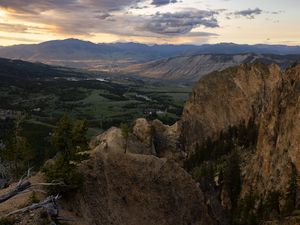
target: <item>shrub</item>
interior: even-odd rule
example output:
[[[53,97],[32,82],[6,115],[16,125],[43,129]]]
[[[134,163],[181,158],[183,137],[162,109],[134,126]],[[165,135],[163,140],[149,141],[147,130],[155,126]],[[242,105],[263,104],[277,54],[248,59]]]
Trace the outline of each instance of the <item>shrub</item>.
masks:
[[[14,218],[0,218],[0,225],[13,225],[17,222],[16,221]]]
[[[55,195],[59,193],[65,196],[72,194],[81,188],[83,184],[84,178],[83,180],[83,175],[77,171],[77,167],[76,165],[69,162],[65,163],[63,157],[59,157],[54,164],[48,166],[43,169],[43,171],[46,176],[46,182],[62,183],[60,184],[62,185],[49,186],[48,189],[49,194]]]

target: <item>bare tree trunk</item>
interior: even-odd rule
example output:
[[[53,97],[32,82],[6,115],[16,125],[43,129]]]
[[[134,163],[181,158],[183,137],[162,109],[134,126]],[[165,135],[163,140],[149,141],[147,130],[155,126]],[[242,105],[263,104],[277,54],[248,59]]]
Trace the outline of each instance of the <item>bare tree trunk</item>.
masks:
[[[41,208],[45,208],[47,211],[48,215],[52,218],[57,218],[59,213],[58,207],[56,201],[61,197],[57,195],[58,196],[50,196],[43,201],[39,203],[36,203],[21,209],[16,210],[7,214],[7,216],[11,216],[11,215],[19,213],[24,213],[33,210]]]
[[[0,203],[2,203],[17,195],[27,189],[31,186],[31,183],[28,181],[24,182],[22,182],[19,184],[12,190],[5,194],[0,196]]]

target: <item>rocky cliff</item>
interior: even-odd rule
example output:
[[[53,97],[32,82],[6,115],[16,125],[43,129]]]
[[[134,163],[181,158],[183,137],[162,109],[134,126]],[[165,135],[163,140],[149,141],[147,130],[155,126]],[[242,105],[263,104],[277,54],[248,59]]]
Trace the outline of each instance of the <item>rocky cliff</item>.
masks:
[[[204,142],[209,138],[213,140],[222,138],[223,149],[229,142],[234,144],[231,150],[237,150],[242,161],[240,165],[241,173],[240,177],[241,187],[238,198],[241,199],[250,197],[257,200],[252,209],[266,211],[270,208],[269,215],[261,218],[274,219],[274,210],[276,215],[291,214],[299,205],[299,181],[298,176],[300,169],[299,159],[300,141],[299,119],[300,89],[300,65],[294,66],[282,72],[277,65],[245,64],[238,67],[229,69],[206,76],[197,83],[191,96],[185,105],[181,123],[181,138],[185,151],[192,156]],[[257,126],[257,142],[246,151],[244,146],[239,144],[235,139],[238,135],[231,134],[240,131],[241,124],[253,120]],[[211,147],[221,142],[209,142]],[[284,224],[292,224],[289,219]],[[220,201],[225,201],[224,194]],[[224,136],[231,139],[224,140]],[[202,161],[208,158],[201,158]],[[222,167],[223,163],[217,166]],[[208,160],[216,159],[212,157]]]
[[[196,143],[204,141],[208,137],[213,137],[219,134],[220,131],[225,130],[230,126],[237,125],[243,120],[247,121],[252,117],[257,117],[260,113],[265,103],[271,98],[271,94],[281,78],[281,72],[279,67],[275,65],[267,66],[263,64],[243,64],[242,66],[227,69],[221,72],[216,72],[202,78],[195,86],[192,95],[186,103],[184,109],[181,122],[182,126],[182,138],[187,152],[192,151]]]
[[[259,132],[258,141],[255,154],[247,167],[245,181],[245,187],[256,188],[265,192],[271,190],[284,191],[288,188],[288,184],[292,173],[292,166],[295,166],[297,174],[300,169],[299,157],[300,145],[300,131],[299,127],[300,123],[300,105],[300,66],[298,65],[288,70],[284,73],[271,94],[272,98],[267,101],[264,105],[261,113],[258,119],[260,125]]]

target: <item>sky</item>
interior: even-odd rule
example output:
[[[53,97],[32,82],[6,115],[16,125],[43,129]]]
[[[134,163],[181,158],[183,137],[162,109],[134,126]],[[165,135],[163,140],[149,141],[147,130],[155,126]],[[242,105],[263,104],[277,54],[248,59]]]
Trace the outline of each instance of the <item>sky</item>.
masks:
[[[76,38],[97,43],[118,42],[136,42],[152,44],[196,44],[230,42],[241,44],[273,44],[300,45],[300,0],[294,0],[38,0],[0,0],[0,45],[30,44],[59,39]]]

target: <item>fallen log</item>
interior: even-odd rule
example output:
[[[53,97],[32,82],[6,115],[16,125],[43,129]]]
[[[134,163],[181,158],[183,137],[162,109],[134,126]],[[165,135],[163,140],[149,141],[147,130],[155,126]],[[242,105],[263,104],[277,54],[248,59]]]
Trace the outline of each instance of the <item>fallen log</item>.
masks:
[[[29,211],[35,210],[41,208],[43,208],[47,210],[48,215],[52,218],[57,218],[59,213],[58,207],[57,204],[57,200],[61,198],[60,197],[59,195],[55,196],[50,196],[43,201],[42,202],[33,204],[29,206],[25,207],[21,209],[16,210],[6,215],[7,216],[9,216],[20,213],[25,213]]]
[[[21,182],[13,189],[7,193],[3,195],[0,196],[0,203],[2,203],[17,195],[27,189],[31,187],[31,183],[28,181],[24,181],[26,182]]]

